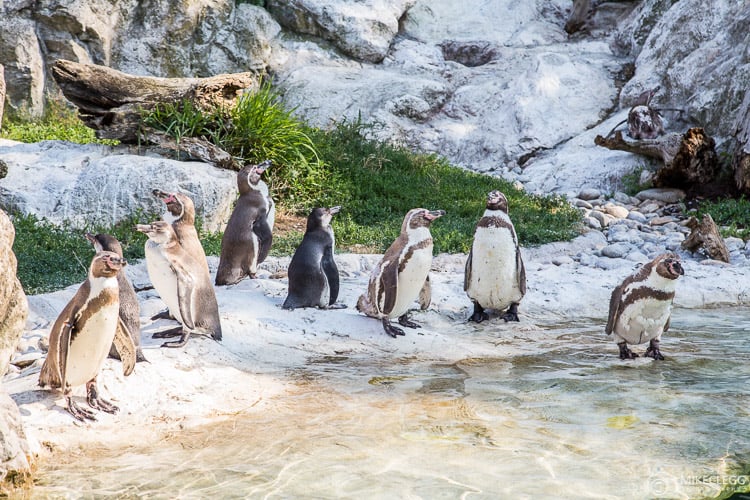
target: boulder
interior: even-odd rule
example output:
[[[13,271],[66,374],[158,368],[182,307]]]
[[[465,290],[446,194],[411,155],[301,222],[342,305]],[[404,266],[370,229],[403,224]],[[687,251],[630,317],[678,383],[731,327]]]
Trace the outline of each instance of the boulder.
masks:
[[[8,165],[8,174],[0,191],[0,206],[7,210],[36,215],[56,223],[68,220],[76,225],[87,226],[96,223],[111,225],[139,212],[146,214],[163,213],[163,203],[151,194],[153,189],[184,192],[193,198],[198,216],[202,218],[205,230],[214,231],[221,230],[231,214],[232,205],[237,196],[236,173],[199,162],[186,162],[162,158],[132,154],[128,149],[92,144],[83,146],[62,141],[45,141],[33,144],[24,144],[11,141],[0,141],[0,160]]]
[[[18,498],[26,498],[21,492],[30,490],[33,485],[32,478],[33,457],[23,429],[21,417],[18,406],[3,389],[0,393],[0,495],[4,498],[13,498],[15,494],[19,494]]]
[[[16,274],[17,270],[17,260],[12,248],[15,237],[15,229],[10,219],[6,213],[0,210],[0,270],[3,278],[0,282],[0,375],[4,375],[23,331],[28,314],[28,301]]]

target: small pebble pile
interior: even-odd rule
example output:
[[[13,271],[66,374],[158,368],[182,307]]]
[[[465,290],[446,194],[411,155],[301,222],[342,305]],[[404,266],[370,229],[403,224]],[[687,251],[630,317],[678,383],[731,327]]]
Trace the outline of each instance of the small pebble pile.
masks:
[[[632,266],[633,262],[646,263],[657,255],[666,251],[676,252],[684,258],[702,260],[704,264],[729,265],[722,262],[709,259],[700,253],[691,254],[680,246],[691,230],[686,226],[687,217],[681,204],[686,194],[678,189],[647,189],[632,196],[618,191],[608,200],[599,190],[586,188],[580,191],[578,195],[569,201],[582,212],[586,226],[591,229],[602,231],[604,238],[595,253],[582,252],[572,257],[561,256],[554,259],[553,263],[560,265],[574,261],[586,266],[611,269],[627,265]],[[746,243],[740,238],[729,237],[724,240],[730,252],[730,261],[732,265],[750,266],[750,242]]]

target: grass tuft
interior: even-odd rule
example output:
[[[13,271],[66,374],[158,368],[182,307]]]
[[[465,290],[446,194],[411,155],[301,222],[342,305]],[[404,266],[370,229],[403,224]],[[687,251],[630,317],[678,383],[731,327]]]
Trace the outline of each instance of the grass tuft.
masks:
[[[702,202],[698,208],[696,217],[700,220],[704,214],[710,214],[714,221],[719,226],[722,237],[738,237],[744,240],[750,239],[750,201],[743,197],[736,199],[732,199],[728,198]]]

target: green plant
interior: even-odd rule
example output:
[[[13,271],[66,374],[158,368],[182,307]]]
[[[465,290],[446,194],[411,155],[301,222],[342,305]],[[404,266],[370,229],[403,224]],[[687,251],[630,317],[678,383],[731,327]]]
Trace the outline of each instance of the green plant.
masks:
[[[725,237],[732,236],[739,237],[745,240],[750,239],[750,201],[743,197],[735,199],[728,198],[710,201],[704,201],[699,205],[696,216],[699,220],[705,214],[710,214],[713,219],[720,228],[721,235]]]
[[[639,165],[630,172],[623,175],[620,180],[622,187],[622,191],[628,195],[633,196],[643,190],[651,187],[651,183],[645,184],[641,184],[641,174],[648,169],[643,165]]]

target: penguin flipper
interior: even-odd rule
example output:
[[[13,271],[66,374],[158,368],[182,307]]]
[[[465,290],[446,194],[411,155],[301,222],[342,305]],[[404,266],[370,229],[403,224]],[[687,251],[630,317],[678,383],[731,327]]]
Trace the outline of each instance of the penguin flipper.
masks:
[[[71,322],[66,321],[61,325],[58,349],[58,362],[60,377],[60,386],[65,392],[66,386],[66,378],[67,362],[70,343],[72,337],[73,325]]]
[[[192,275],[185,269],[180,269],[179,272],[175,271],[175,275],[177,279],[177,284],[178,304],[183,324],[188,330],[194,330],[195,326],[192,314],[193,312],[193,296],[195,285]]]
[[[325,250],[321,264],[323,272],[327,280],[329,289],[329,301],[328,305],[332,305],[337,301],[340,286],[338,269],[334,259],[332,247]]]
[[[124,322],[120,319],[117,326],[113,342],[122,362],[124,375],[128,376],[133,372],[135,365],[137,356],[136,352],[136,348],[129,331]]]
[[[526,276],[525,267],[522,258],[520,248],[516,247],[516,265],[518,285],[520,291],[523,296],[526,292]]]
[[[613,332],[616,324],[619,317],[620,311],[619,311],[621,302],[623,289],[622,285],[618,285],[612,292],[610,300],[608,321],[604,332],[609,335]]]
[[[426,310],[430,306],[431,302],[431,284],[429,274],[428,275],[418,297],[418,301],[421,310]]]
[[[469,251],[469,252],[465,266],[464,285],[464,291],[468,290],[471,278],[472,266],[472,260],[473,254],[472,256],[473,249]]]
[[[258,220],[253,224],[253,231],[256,235],[258,239],[258,251],[257,264],[263,263],[267,257],[270,251],[272,240],[272,231],[265,217],[264,219]]]
[[[398,286],[398,259],[392,259],[390,260],[384,260],[382,270],[379,279],[379,297],[374,297],[376,301],[381,313],[388,315],[392,311],[396,302]]]

